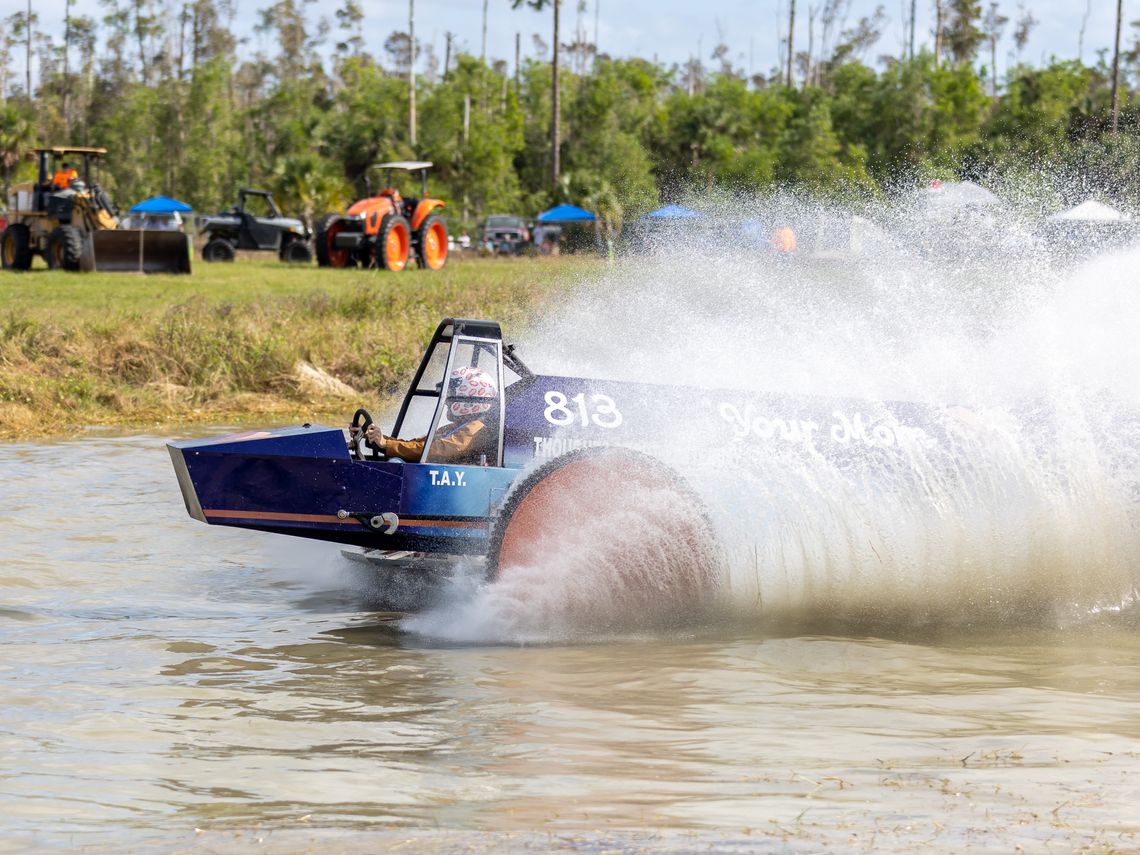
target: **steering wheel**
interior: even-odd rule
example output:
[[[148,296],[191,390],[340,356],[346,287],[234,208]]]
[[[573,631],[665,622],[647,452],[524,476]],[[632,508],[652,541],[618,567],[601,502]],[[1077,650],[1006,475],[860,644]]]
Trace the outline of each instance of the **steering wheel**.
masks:
[[[365,408],[358,408],[354,414],[350,426],[350,446],[356,459],[362,461],[369,459],[377,460],[381,459],[378,447],[364,439],[368,428],[373,424],[373,419]]]

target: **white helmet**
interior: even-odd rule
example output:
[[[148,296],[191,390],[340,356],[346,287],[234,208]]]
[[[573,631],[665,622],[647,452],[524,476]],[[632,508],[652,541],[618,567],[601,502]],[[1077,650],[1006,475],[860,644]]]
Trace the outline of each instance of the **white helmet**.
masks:
[[[448,412],[452,417],[464,419],[490,411],[494,405],[493,401],[498,395],[497,385],[491,375],[482,369],[471,367],[455,368],[451,373],[449,384],[449,399]]]

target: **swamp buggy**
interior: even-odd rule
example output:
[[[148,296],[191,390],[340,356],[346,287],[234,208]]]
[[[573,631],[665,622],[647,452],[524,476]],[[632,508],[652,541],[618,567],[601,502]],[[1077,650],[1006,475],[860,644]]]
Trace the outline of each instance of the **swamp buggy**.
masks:
[[[686,603],[716,590],[721,578],[719,549],[693,478],[732,479],[734,454],[762,455],[789,448],[842,461],[852,456],[922,454],[946,440],[936,409],[924,406],[652,385],[533,373],[503,340],[498,322],[446,318],[436,329],[398,411],[390,436],[402,439],[429,437],[418,462],[384,459],[362,438],[372,416],[359,409],[349,429],[311,424],[171,443],[167,445],[189,515],[203,522],[328,541],[359,548],[345,553],[403,578],[436,576],[463,561],[481,563],[489,580],[497,580],[589,541],[593,549],[629,550],[628,528],[620,516],[632,507],[649,507],[657,529],[650,553],[660,557],[663,543],[683,558],[682,582],[667,587]],[[452,372],[462,368],[486,371],[502,391],[486,424],[496,433],[484,466],[441,463],[435,438],[446,425]],[[701,438],[701,457],[674,454],[678,427]],[[724,459],[715,459],[707,450],[719,449]]]

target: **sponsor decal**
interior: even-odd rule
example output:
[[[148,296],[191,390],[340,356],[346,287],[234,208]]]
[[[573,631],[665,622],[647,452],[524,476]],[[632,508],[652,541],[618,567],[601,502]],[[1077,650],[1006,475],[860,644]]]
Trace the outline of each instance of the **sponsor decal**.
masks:
[[[548,437],[534,436],[533,441],[533,457],[537,459],[551,459],[572,451],[582,448],[613,445],[605,439],[590,439],[575,437]]]
[[[438,470],[433,469],[429,471],[432,486],[451,487],[463,487],[467,486],[465,479],[466,473],[460,471]]]
[[[836,410],[831,413],[830,421],[823,424],[813,420],[776,417],[757,412],[753,403],[746,403],[741,407],[729,402],[720,402],[717,407],[720,418],[730,426],[735,439],[741,441],[749,439],[772,440],[799,445],[809,451],[815,450],[818,442],[824,441],[840,445],[860,445],[873,448],[930,448],[936,443],[922,428],[899,424],[892,416],[886,414],[870,415],[857,411],[852,413]]]

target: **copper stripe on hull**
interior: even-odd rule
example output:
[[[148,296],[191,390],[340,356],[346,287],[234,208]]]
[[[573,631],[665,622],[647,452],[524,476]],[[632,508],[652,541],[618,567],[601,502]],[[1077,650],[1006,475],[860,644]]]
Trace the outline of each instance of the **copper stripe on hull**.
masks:
[[[218,517],[256,521],[329,523],[338,524],[359,525],[358,521],[352,518],[342,519],[334,515],[303,514],[271,512],[261,512],[234,510],[204,509],[203,514],[208,517]]]
[[[486,521],[476,520],[448,520],[428,519],[401,517],[399,524],[400,528],[411,527],[409,528],[426,527],[451,528],[480,528],[486,525]]]
[[[260,512],[236,510],[204,509],[203,514],[208,518],[220,518],[267,522],[303,522],[358,526],[359,522],[353,517],[341,518],[334,515],[305,514],[274,512]],[[486,523],[482,520],[437,519],[410,517],[401,517],[399,523],[400,528],[482,528]]]

